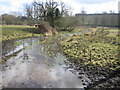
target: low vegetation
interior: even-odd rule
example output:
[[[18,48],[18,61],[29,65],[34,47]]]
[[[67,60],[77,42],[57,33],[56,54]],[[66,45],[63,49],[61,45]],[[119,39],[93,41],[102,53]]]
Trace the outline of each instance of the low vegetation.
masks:
[[[39,30],[37,28],[28,26],[24,26],[20,25],[22,26],[18,25],[4,25],[2,26],[0,26],[1,27],[2,27],[2,41],[14,39],[18,38],[29,37],[36,36],[40,36],[43,34],[40,34]]]
[[[84,72],[88,77],[91,81],[87,87],[86,87],[87,89],[94,88],[101,88],[99,87],[106,88],[112,88],[114,87],[119,88],[120,82],[119,76],[120,78],[120,52],[119,48],[120,44],[119,37],[119,33],[117,29],[107,29],[109,30],[102,28],[97,28],[93,30],[85,33],[84,34],[84,35],[77,33],[76,33],[71,36],[66,37],[62,38],[59,43],[61,47],[61,49],[64,54],[68,59],[68,60],[76,65],[77,70],[81,72],[79,72],[80,76],[82,74],[81,71],[84,70]],[[75,31],[77,31],[76,29]]]
[[[118,32],[117,28],[116,30],[108,30],[98,29],[93,33],[86,33],[83,35],[78,35],[78,34],[68,37],[64,38],[60,43],[60,44],[62,47],[62,49],[65,55],[69,57],[68,58],[78,64],[82,64],[81,63],[85,65],[86,66],[96,66],[101,67],[108,66],[108,68],[113,70],[117,68],[120,68],[120,63],[118,55],[119,53],[118,47],[120,44],[120,42],[118,40],[118,36],[119,36],[117,32]],[[112,33],[112,37],[111,35]]]

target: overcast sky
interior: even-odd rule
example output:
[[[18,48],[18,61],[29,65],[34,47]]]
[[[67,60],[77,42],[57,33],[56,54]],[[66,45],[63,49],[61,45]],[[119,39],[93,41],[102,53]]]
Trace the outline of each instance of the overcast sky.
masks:
[[[109,12],[111,10],[117,13],[118,11],[118,4],[119,0],[61,0],[62,1],[66,3],[67,5],[71,6],[73,14],[80,13],[82,8],[84,8],[84,10],[88,13],[100,13],[104,11]],[[8,13],[12,12],[16,11],[14,12],[19,12],[23,13],[24,11],[24,9],[23,8],[26,3],[30,3],[34,1],[35,0],[0,0],[0,14]],[[37,0],[40,1],[47,1],[45,0]],[[60,1],[60,0],[56,0],[59,1]]]

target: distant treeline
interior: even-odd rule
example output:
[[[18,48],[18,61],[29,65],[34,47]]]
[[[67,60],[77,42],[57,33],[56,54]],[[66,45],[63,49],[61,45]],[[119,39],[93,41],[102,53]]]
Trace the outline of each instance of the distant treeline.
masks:
[[[108,13],[106,14],[77,14],[74,16],[65,16],[60,19],[59,18],[59,22],[58,26],[61,27],[65,27],[80,26],[82,25],[87,26],[98,26],[113,27],[118,27],[119,23],[118,24],[119,18],[119,14],[113,13],[108,14]],[[0,16],[0,21],[3,21],[0,24],[15,25],[30,25],[39,24],[39,23],[43,21],[41,21],[38,19],[39,20],[30,19],[26,16],[17,16],[6,14],[4,14]]]
[[[118,27],[118,23],[119,25],[118,20],[118,15],[120,14],[113,13],[109,14],[105,13],[107,14],[77,14],[74,16],[78,17],[79,21],[80,19],[81,24],[85,25],[96,26],[103,26],[114,27]]]
[[[28,17],[23,16],[19,16],[8,14],[2,14],[0,17],[0,21],[2,21],[0,24],[7,25],[25,25],[30,24],[28,22],[30,21],[26,18]]]

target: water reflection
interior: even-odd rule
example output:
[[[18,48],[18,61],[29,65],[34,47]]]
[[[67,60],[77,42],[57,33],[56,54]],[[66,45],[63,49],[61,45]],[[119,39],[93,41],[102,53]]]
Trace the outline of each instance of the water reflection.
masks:
[[[81,80],[79,80],[73,73],[66,69],[65,68],[64,60],[67,59],[62,55],[59,53],[56,54],[56,57],[53,58],[46,55],[42,53],[37,54],[37,57],[36,54],[40,49],[38,49],[38,51],[34,53],[33,54],[35,47],[37,47],[41,45],[39,44],[36,45],[31,48],[28,48],[24,50],[24,53],[22,52],[18,54],[18,56],[13,59],[10,59],[9,62],[5,62],[7,63],[2,66],[6,68],[3,71],[3,81],[2,86],[5,88],[21,87],[28,88],[26,87],[43,88],[58,88],[63,87],[63,88],[67,87],[74,88],[79,88],[83,87]],[[25,55],[25,59],[23,59],[22,55]],[[43,56],[45,55],[46,57]],[[14,61],[14,65],[13,63]],[[26,53],[28,54],[25,54]],[[27,59],[28,58],[30,59]]]
[[[4,57],[11,55],[16,52],[26,47],[27,46],[29,46],[36,42],[39,42],[44,41],[44,37],[39,37],[37,38],[30,38],[20,39],[12,40],[4,41],[2,44],[2,57],[6,58]]]
[[[22,48],[28,45],[32,45],[28,48],[26,48],[21,51],[17,56],[13,57],[11,57],[8,61],[3,64],[2,65],[2,75],[3,73],[2,82],[2,87],[7,88],[14,88],[18,87],[23,88],[45,88],[82,88],[85,86],[82,84],[82,80],[79,79],[74,73],[70,71],[69,67],[68,67],[70,63],[68,61],[67,63],[67,58],[65,56],[58,52],[59,48],[57,44],[58,40],[57,37],[49,37],[44,39],[47,41],[45,43],[41,43],[31,44],[34,42],[41,41],[41,38],[24,39],[16,41],[13,41],[13,43],[17,42],[21,42],[23,43],[16,46],[17,45],[12,44],[14,47],[14,53],[17,46],[22,46]],[[12,48],[11,51],[13,48],[13,47],[10,48]],[[44,40],[43,38],[42,40]]]

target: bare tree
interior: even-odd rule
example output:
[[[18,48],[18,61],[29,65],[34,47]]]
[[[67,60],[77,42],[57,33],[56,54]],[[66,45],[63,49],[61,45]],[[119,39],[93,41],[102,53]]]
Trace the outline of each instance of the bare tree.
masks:
[[[28,18],[33,18],[35,20],[41,20],[49,22],[51,25],[54,25],[56,20],[57,20],[61,17],[67,15],[69,11],[69,8],[62,2],[58,3],[60,2],[56,2],[53,0],[47,0],[49,1],[46,0],[45,2],[35,1],[30,5],[26,5],[25,8],[26,14]]]
[[[81,22],[83,26],[85,22],[85,18],[86,10],[85,12],[84,8],[82,8],[81,13]]]
[[[25,9],[26,15],[28,19],[32,19],[33,17],[33,9],[32,5],[30,5],[26,4],[25,7]]]
[[[61,10],[61,14],[62,16],[69,15],[69,14],[71,7],[68,6],[63,2],[60,3]]]

